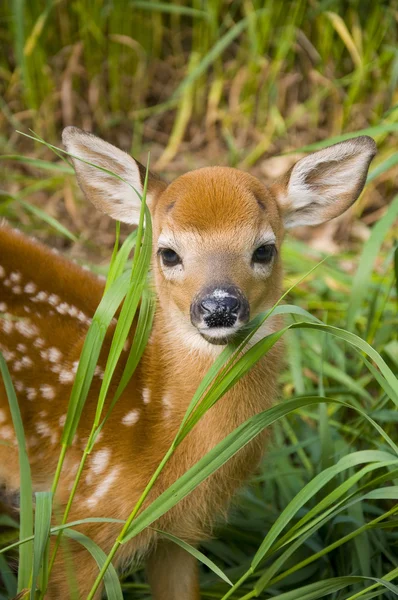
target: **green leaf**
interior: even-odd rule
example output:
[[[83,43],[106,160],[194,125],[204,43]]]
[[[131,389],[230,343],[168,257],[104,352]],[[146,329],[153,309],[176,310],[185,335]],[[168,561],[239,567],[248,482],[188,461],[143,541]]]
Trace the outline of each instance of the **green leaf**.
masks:
[[[377,255],[384,240],[388,232],[392,226],[398,215],[398,196],[396,196],[385,214],[376,224],[373,228],[370,236],[364,246],[357,271],[352,284],[355,293],[351,294],[349,305],[347,311],[347,328],[353,331],[356,317],[366,296],[368,289],[371,275]]]
[[[52,508],[52,492],[36,492],[34,540],[33,555],[33,567],[32,584],[30,592],[30,600],[35,600],[37,580],[39,573],[41,566],[46,574],[46,565],[44,564],[46,551],[48,544],[50,532]],[[43,591],[47,586],[47,577],[43,577]]]
[[[70,240],[76,242],[78,238],[73,234],[65,227],[55,219],[39,208],[21,199],[16,198],[20,205],[27,211],[31,213],[40,219],[48,224],[62,235]]]
[[[217,565],[197,549],[179,538],[167,532],[161,530],[155,529],[157,533],[161,534],[161,536],[176,544],[185,550],[194,557],[205,565],[223,580],[231,586],[232,586],[232,583],[229,579]]]
[[[20,540],[32,536],[33,532],[33,517],[32,484],[30,466],[27,451],[23,425],[20,411],[14,388],[11,379],[6,362],[0,351],[0,369],[8,400],[12,419],[18,445],[19,457],[20,479],[20,527],[19,534]],[[19,559],[18,582],[18,591],[30,587],[30,580],[33,562],[32,557],[32,543],[26,543],[20,550]]]
[[[70,167],[64,163],[57,163],[29,157],[18,155],[0,155],[0,160],[8,160],[17,161],[26,164],[35,168],[39,168],[45,170],[55,171],[66,174],[74,175],[74,169]]]
[[[330,399],[317,397],[305,397],[292,400],[288,400],[261,413],[257,414],[243,423],[218,444],[192,467],[164,492],[134,520],[123,540],[125,543],[159,518],[185,497],[203,481],[218,469],[265,428],[284,416],[300,408],[319,404],[325,402],[334,402],[347,406],[345,403]]]
[[[106,554],[94,541],[82,533],[71,529],[64,529],[64,535],[78,542],[88,550],[96,562],[100,570],[106,559]],[[117,573],[113,565],[110,564],[104,576],[104,584],[108,600],[123,600],[123,595]]]

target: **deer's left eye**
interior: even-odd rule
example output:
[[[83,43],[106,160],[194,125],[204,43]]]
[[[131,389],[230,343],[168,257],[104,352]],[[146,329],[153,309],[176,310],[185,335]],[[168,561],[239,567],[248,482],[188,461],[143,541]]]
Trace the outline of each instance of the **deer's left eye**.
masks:
[[[174,250],[166,248],[161,248],[158,252],[161,256],[164,265],[168,267],[172,267],[177,265],[181,263],[182,262],[180,257]]]
[[[252,262],[255,263],[264,264],[268,263],[272,260],[276,253],[276,248],[274,244],[263,245],[258,247],[254,252],[252,258]]]

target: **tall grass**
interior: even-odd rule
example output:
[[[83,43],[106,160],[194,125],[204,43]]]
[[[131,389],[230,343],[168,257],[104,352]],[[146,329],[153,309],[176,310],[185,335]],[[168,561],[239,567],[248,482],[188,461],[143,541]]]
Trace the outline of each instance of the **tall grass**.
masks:
[[[44,595],[53,560],[48,551],[48,535],[73,537],[95,557],[109,598],[148,598],[150,593],[141,566],[119,578],[110,562],[120,546],[154,522],[259,432],[272,424],[274,441],[251,486],[242,490],[227,524],[220,523],[216,537],[197,550],[185,545],[201,562],[201,591],[204,599],[277,598],[281,600],[317,599],[331,594],[340,600],[397,595],[398,452],[396,431],[398,398],[397,235],[398,198],[393,199],[397,160],[393,139],[398,129],[396,87],[398,72],[396,2],[329,0],[280,2],[202,0],[172,2],[19,1],[0,5],[1,39],[8,50],[0,56],[0,119],[2,123],[5,171],[0,213],[29,229],[57,235],[66,245],[76,241],[76,220],[59,223],[59,189],[64,189],[69,217],[79,215],[70,193],[71,166],[53,160],[51,144],[43,144],[41,137],[57,144],[60,127],[71,123],[93,129],[128,149],[131,138],[135,155],[145,154],[149,142],[155,141],[155,169],[163,170],[184,151],[183,166],[193,164],[200,150],[216,161],[251,169],[265,156],[302,145],[307,152],[360,130],[375,136],[381,152],[368,179],[367,197],[374,200],[379,221],[371,230],[364,225],[368,239],[361,249],[354,244],[333,257],[309,248],[297,239],[287,239],[284,248],[286,303],[273,309],[286,314],[286,328],[256,344],[236,363],[233,355],[260,320],[220,356],[193,398],[177,436],[126,523],[120,522],[120,533],[109,556],[68,522],[69,503],[59,526],[50,527],[51,501],[65,454],[76,429],[102,343],[102,334],[123,298],[123,315],[115,333],[92,430],[71,495],[72,502],[84,463],[109,414],[102,412],[111,377],[134,315],[139,311],[137,330],[125,373],[111,405],[117,400],[143,352],[153,317],[153,303],[145,285],[150,253],[150,216],[143,234],[144,202],[139,230],[125,237],[119,250],[119,231],[107,274],[106,290],[87,337],[70,402],[53,489],[37,495],[35,517],[30,504],[30,475],[24,451],[24,436],[16,399],[6,365],[0,356],[1,373],[6,385],[18,438],[23,483],[20,527],[6,515],[0,515],[0,600],[27,588],[31,598]],[[142,512],[137,512],[161,469],[195,422],[283,335],[287,344],[286,368],[280,376],[281,403],[241,426]],[[18,582],[11,567],[18,555],[21,561]],[[15,129],[38,131],[39,136],[17,136]],[[360,200],[356,215],[366,212],[367,205]]]
[[[61,125],[75,124],[109,134],[109,129],[125,146],[132,137],[134,153],[140,153],[143,141],[153,140],[165,146],[157,166],[162,169],[175,155],[184,139],[196,145],[219,138],[229,153],[230,160],[250,167],[265,153],[291,144],[298,147],[308,140],[308,131],[315,131],[320,138],[335,135],[344,130],[354,131],[379,122],[397,123],[396,88],[398,76],[396,1],[353,0],[349,3],[338,0],[293,0],[288,4],[263,0],[228,1],[224,0],[181,0],[172,3],[110,0],[90,2],[5,0],[0,8],[4,49],[0,61],[2,131],[13,131],[16,124],[32,128],[50,141],[55,141]],[[12,135],[4,144],[11,150],[19,144]]]

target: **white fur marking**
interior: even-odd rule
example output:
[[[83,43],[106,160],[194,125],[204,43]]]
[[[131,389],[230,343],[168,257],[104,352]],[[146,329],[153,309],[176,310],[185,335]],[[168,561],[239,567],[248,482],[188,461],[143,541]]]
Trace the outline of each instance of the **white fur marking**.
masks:
[[[50,400],[54,399],[55,395],[55,393],[54,388],[47,384],[45,384],[40,386],[40,391],[43,398]]]
[[[97,488],[94,493],[86,502],[87,506],[91,508],[95,507],[100,499],[107,494],[108,491],[117,478],[120,470],[119,467],[114,467],[111,471],[102,481]]]
[[[142,398],[143,402],[145,405],[149,404],[150,400],[150,391],[148,388],[144,388],[142,391]]]
[[[127,426],[131,426],[135,424],[139,419],[139,413],[138,411],[133,409],[125,415],[122,419],[122,423]]]
[[[99,450],[93,454],[91,462],[91,468],[94,474],[100,474],[105,470],[108,465],[110,459],[111,453],[109,449],[105,448]]]

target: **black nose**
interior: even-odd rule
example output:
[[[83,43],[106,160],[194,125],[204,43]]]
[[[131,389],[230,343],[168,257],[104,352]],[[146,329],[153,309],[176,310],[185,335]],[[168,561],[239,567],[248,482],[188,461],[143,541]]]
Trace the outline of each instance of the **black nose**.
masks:
[[[237,312],[240,306],[240,300],[236,297],[231,295],[227,295],[219,297],[212,295],[204,298],[201,302],[201,307],[205,312],[212,313],[216,311],[221,310],[232,313]]]
[[[234,326],[238,319],[242,322],[246,322],[249,317],[249,306],[247,300],[238,288],[234,286],[218,286],[205,289],[191,306],[191,319],[193,324],[196,325],[203,323],[209,328],[230,327]]]

